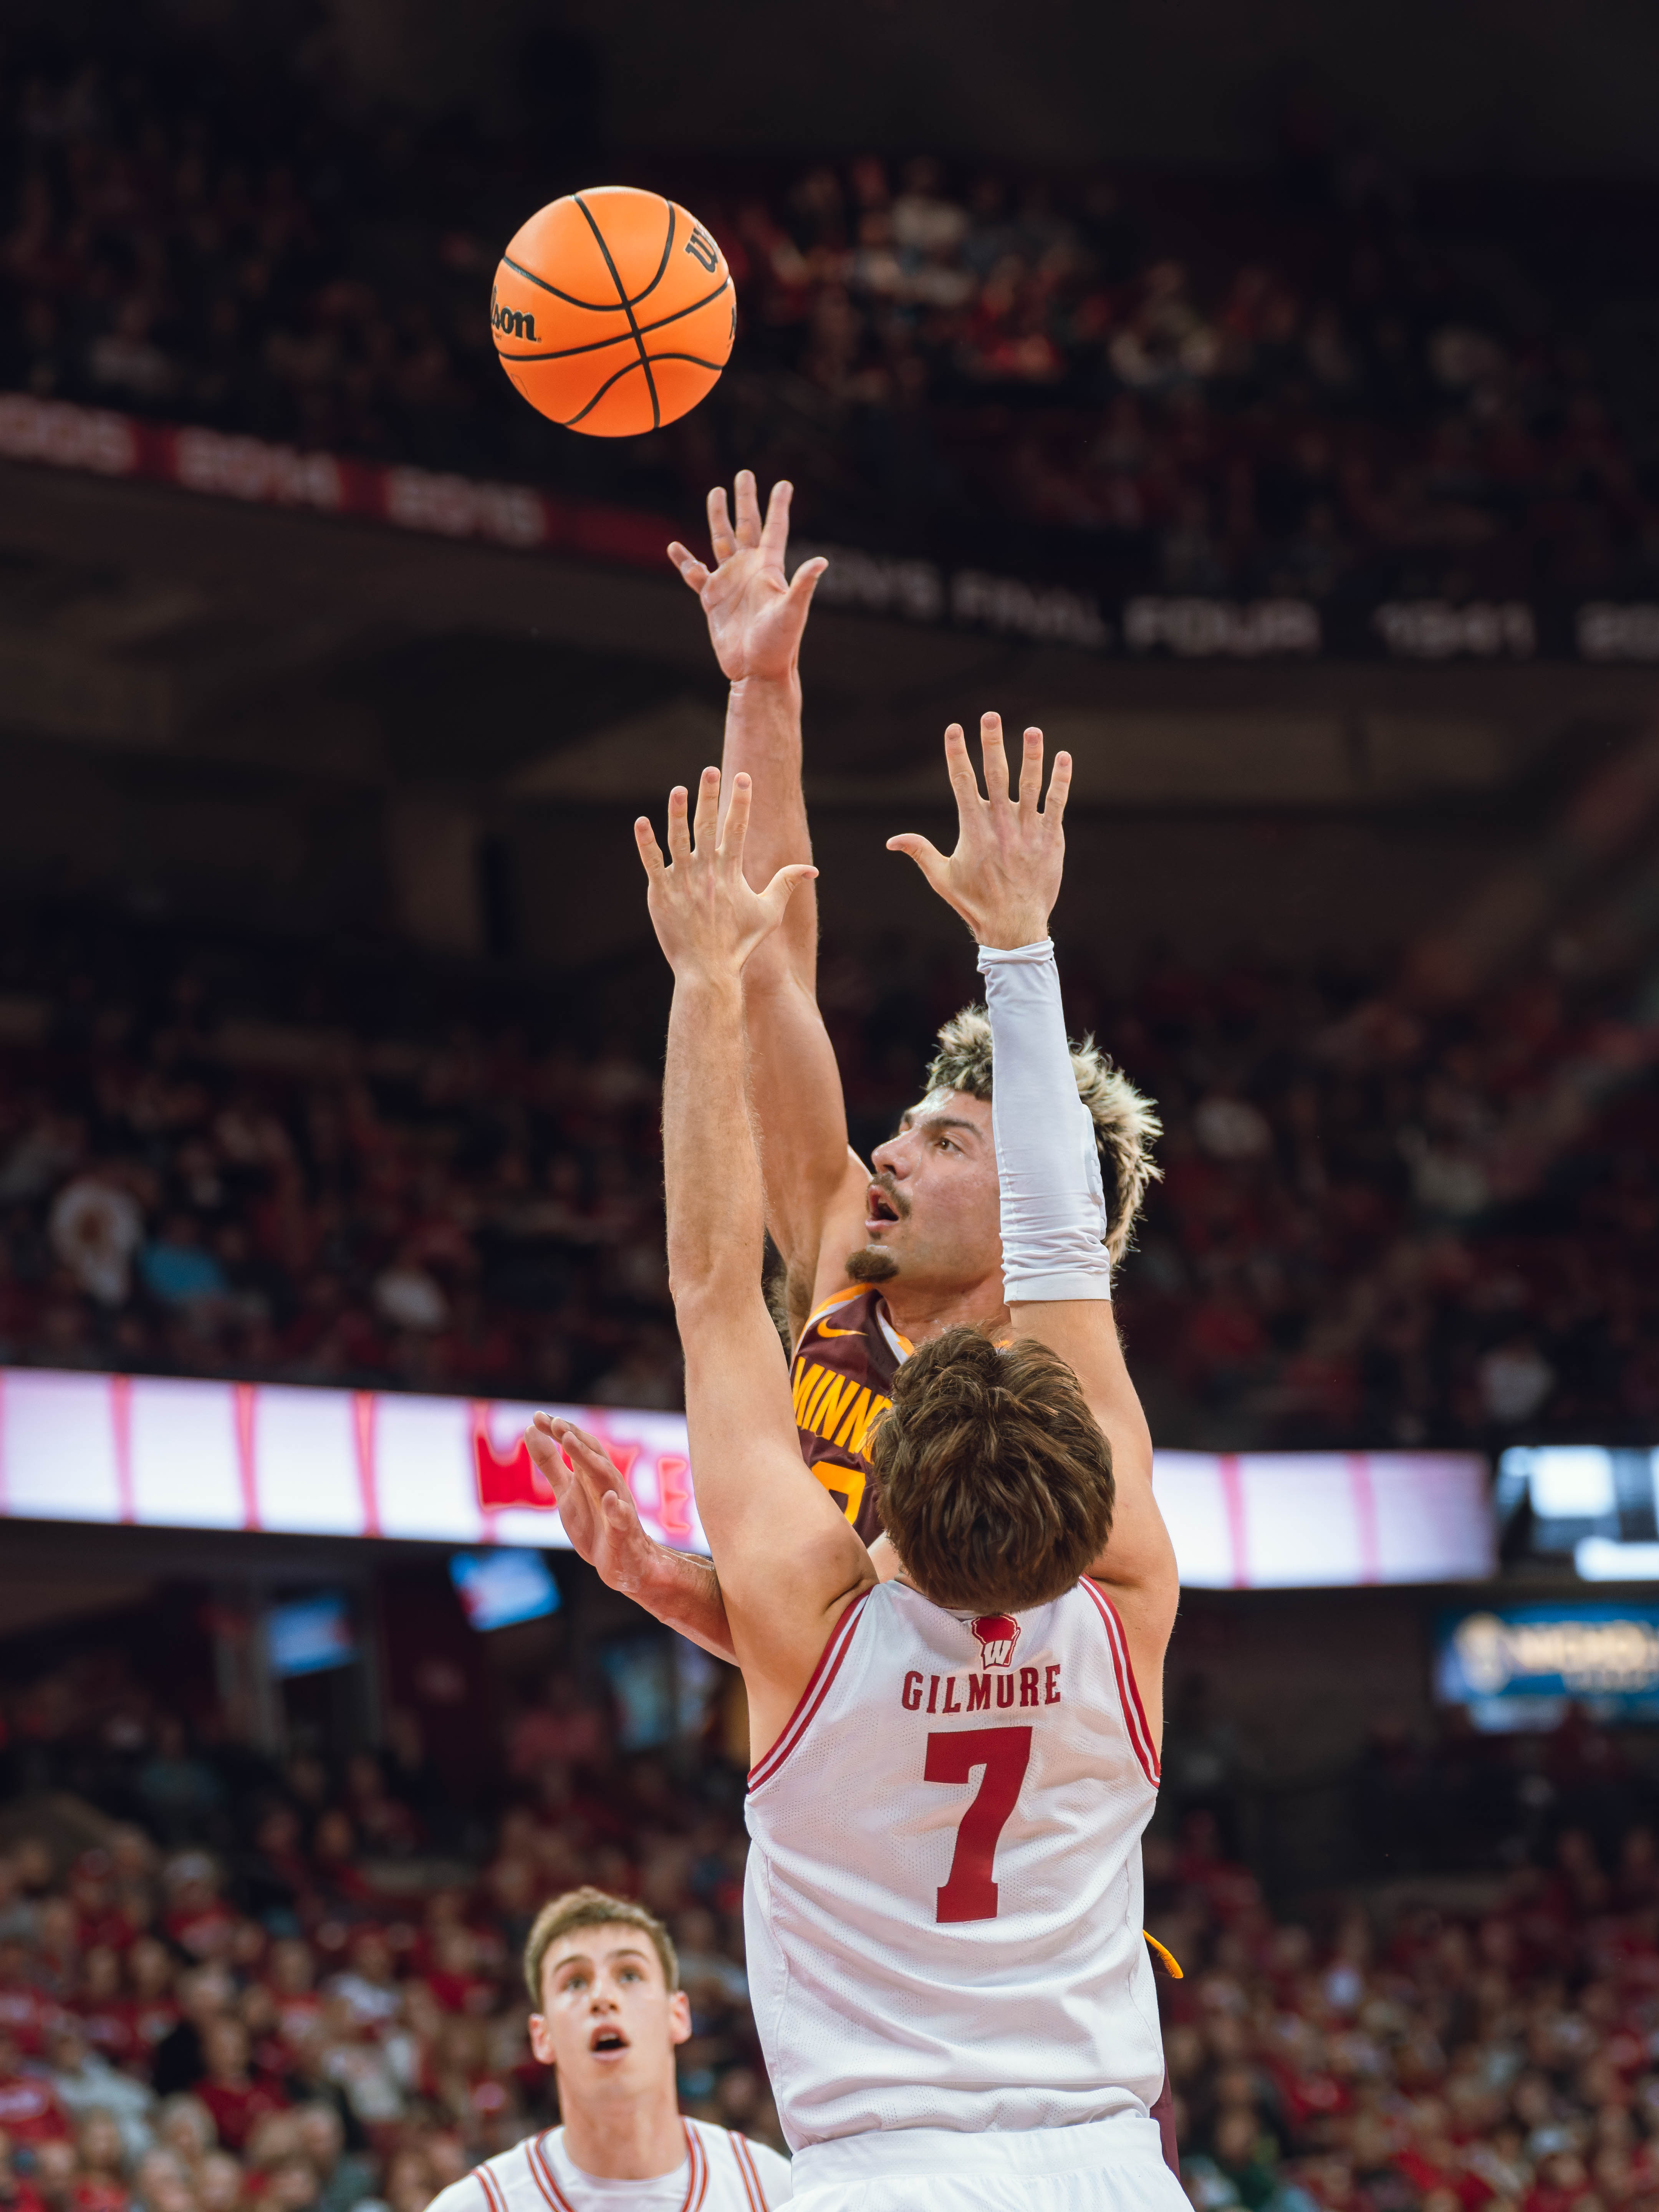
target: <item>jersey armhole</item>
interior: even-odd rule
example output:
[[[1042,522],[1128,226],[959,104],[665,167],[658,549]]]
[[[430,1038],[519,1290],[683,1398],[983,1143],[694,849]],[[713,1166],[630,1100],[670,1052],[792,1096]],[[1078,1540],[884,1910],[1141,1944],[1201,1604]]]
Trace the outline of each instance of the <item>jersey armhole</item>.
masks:
[[[1159,1785],[1162,1771],[1135,1680],[1126,1635],[1115,1607],[1109,1597],[1087,1576],[1081,1585],[1094,1603],[1104,1626],[1118,1687],[1126,1729],[1143,1773],[1155,1790]]]
[[[832,1685],[850,1642],[858,1620],[872,1591],[867,1588],[848,1606],[828,1639],[816,1667],[786,1726],[766,1755],[751,1769],[747,1778],[747,1788],[750,1794],[774,1777],[805,1731]]]

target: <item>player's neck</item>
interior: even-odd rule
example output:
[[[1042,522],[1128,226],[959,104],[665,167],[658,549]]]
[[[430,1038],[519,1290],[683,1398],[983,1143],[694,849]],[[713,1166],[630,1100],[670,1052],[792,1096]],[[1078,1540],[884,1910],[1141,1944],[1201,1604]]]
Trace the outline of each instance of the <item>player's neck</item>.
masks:
[[[583,2173],[599,2179],[647,2180],[672,2172],[684,2162],[687,2154],[685,2133],[671,2081],[665,2092],[588,2109],[566,2109],[562,2148],[574,2166]]]
[[[927,1341],[957,1326],[1006,1326],[1009,1317],[1000,1272],[972,1285],[947,1286],[926,1283],[907,1284],[901,1274],[879,1286],[894,1329],[915,1345]]]

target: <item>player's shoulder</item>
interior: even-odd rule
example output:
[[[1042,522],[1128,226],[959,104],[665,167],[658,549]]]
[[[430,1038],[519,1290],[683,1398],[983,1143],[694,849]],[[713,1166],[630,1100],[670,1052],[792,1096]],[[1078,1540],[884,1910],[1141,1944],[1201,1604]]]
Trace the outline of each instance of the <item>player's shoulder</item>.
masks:
[[[486,2160],[442,2191],[428,2212],[526,2212],[532,2203],[539,2206],[543,2201],[536,2188],[530,2162],[535,2137],[530,2137]]]
[[[700,2143],[708,2160],[710,2177],[734,2174],[744,2194],[737,2202],[755,2207],[755,2212],[769,2212],[790,2200],[792,2192],[790,2161],[769,2148],[712,2123],[690,2121],[687,2124]]]

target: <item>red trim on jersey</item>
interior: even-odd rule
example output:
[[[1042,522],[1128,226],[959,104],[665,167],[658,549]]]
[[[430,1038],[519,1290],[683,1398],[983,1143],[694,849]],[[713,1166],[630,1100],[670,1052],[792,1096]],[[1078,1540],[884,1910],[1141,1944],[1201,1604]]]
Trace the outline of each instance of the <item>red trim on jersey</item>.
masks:
[[[682,2125],[686,2143],[690,2171],[686,2192],[679,2212],[698,2212],[707,2192],[709,2168],[706,2152],[695,2130],[683,2119]],[[531,2171],[548,2203],[560,2212],[576,2212],[559,2185],[544,2148],[550,2130],[529,2146]],[[476,2169],[482,2179],[483,2168]]]
[[[489,2171],[487,2164],[482,2164],[474,2170],[483,2187],[492,2212],[506,2212],[505,2194],[499,2184]]]
[[[709,2177],[709,2166],[706,2150],[696,2130],[683,2121],[691,2168],[685,2197],[680,2212],[699,2212],[707,2192]]]
[[[741,2136],[732,2133],[727,2136],[742,2179],[752,2212],[768,2212],[767,2199],[750,2146]]]
[[[536,2180],[544,2197],[555,2212],[574,2212],[559,2185],[544,2148],[548,2131],[531,2143],[529,2149],[529,2162],[532,2177]]]
[[[764,1758],[749,1773],[747,1787],[751,1790],[771,1778],[798,1741],[827,1695],[849,1644],[854,1626],[871,1593],[867,1589],[848,1605],[832,1633],[786,1728]]]
[[[1122,1623],[1111,1600],[1086,1576],[1081,1584],[1094,1601],[1106,1627],[1126,1727],[1142,1771],[1155,1789],[1158,1786],[1161,1769],[1138,1690]]]

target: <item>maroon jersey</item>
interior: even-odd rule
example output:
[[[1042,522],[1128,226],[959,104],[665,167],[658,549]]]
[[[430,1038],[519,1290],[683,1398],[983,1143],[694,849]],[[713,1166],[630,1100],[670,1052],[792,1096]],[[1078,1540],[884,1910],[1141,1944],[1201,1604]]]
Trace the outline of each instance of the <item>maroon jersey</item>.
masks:
[[[799,1442],[804,1459],[867,1544],[879,1535],[882,1525],[868,1486],[871,1468],[865,1447],[874,1423],[890,1405],[892,1378],[914,1346],[891,1327],[878,1290],[854,1285],[835,1293],[813,1310],[797,1346],[792,1369],[792,1382]]]

